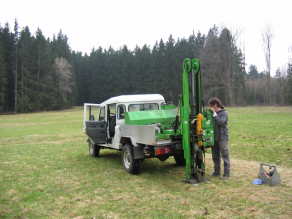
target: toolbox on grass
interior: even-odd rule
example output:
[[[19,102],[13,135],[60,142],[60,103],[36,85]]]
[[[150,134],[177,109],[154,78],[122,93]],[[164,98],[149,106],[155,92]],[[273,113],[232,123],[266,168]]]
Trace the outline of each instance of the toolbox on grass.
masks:
[[[281,181],[281,179],[279,173],[278,173],[275,165],[265,164],[266,163],[261,163],[260,165],[260,169],[258,175],[258,179],[262,180],[263,183],[274,186],[280,183]],[[269,171],[267,172],[263,167],[263,166],[267,166],[269,167]]]

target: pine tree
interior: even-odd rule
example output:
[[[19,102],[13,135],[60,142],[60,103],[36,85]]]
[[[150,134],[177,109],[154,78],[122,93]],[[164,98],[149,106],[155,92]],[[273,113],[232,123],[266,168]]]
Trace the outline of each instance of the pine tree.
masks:
[[[84,59],[86,59],[82,56],[82,52],[78,52],[72,51],[72,54],[73,64],[77,80],[76,81],[76,103],[77,105],[81,105],[85,102],[84,99],[84,80],[85,80],[84,76],[85,72],[83,71],[84,65]]]
[[[165,45],[162,39],[161,39],[157,49],[157,55],[156,59],[157,59],[156,73],[156,77],[155,84],[157,91],[165,97],[168,96],[169,88],[169,77],[167,77],[167,66],[165,52]]]
[[[153,78],[154,78],[150,73],[151,54],[150,48],[145,44],[142,49],[141,52],[141,56],[142,60],[141,67],[142,76],[141,81],[142,79],[142,84],[143,88],[142,93],[153,93],[155,88],[153,88]]]
[[[69,107],[75,104],[76,100],[77,90],[76,83],[76,79],[75,68],[73,64],[73,54],[70,47],[68,42],[68,38],[66,34],[63,34],[62,30],[59,31],[57,38],[53,35],[53,40],[50,42],[51,54],[54,60],[57,58],[64,58],[68,63],[71,67],[70,66],[70,71],[72,74],[71,81],[72,79],[72,94],[66,99],[66,103],[64,102],[63,101],[64,105],[60,104],[64,107]]]
[[[56,86],[53,71],[53,62],[49,45],[49,41],[47,41],[43,35],[41,30],[38,28],[36,33],[36,37],[33,41],[32,48],[33,54],[32,52],[33,68],[32,79],[34,79],[34,91],[35,95],[32,95],[36,98],[31,101],[35,103],[35,110],[40,110],[49,109],[47,110],[55,109],[60,107],[60,103],[57,103],[55,95],[56,94],[55,90]]]
[[[6,69],[5,67],[3,46],[1,40],[1,28],[0,31],[0,112],[3,112],[4,108],[5,100],[5,93],[7,81],[7,76]]]
[[[65,59],[71,64],[72,62],[72,56],[71,49],[68,42],[68,38],[66,34],[65,35],[61,32],[63,31],[61,29],[60,32],[58,34],[57,39],[54,34],[53,39],[50,44],[51,44],[51,48],[52,54],[54,58],[59,58],[63,57]]]
[[[18,43],[19,39],[18,24],[17,19],[15,19],[14,26],[14,46],[15,52],[14,57],[15,55],[14,66],[14,71],[13,69],[14,75],[14,99],[15,115],[17,112],[18,94],[18,61]]]
[[[110,63],[107,58],[107,52],[103,52],[103,50],[100,46],[98,50],[96,50],[93,48],[91,52],[90,57],[88,57],[88,74],[85,72],[87,76],[86,76],[85,80],[88,87],[88,96],[90,97],[90,101],[93,102],[101,102],[107,99],[109,92],[113,92],[114,87],[113,86],[111,82],[113,81],[112,75],[114,71],[112,66],[116,64],[114,60]],[[113,56],[115,51],[110,48],[109,51],[110,55],[109,53],[108,55]]]
[[[120,90],[119,94],[128,94],[132,92],[133,90],[133,86],[130,82],[134,81],[137,73],[136,71],[133,71],[133,61],[135,58],[133,57],[133,53],[130,51],[128,49],[126,45],[124,45],[120,53],[119,54],[119,58],[120,62],[118,63],[120,67],[121,72],[119,76],[118,76],[120,79]]]
[[[179,89],[182,86],[177,83],[179,77],[182,75],[177,72],[176,66],[180,65],[177,60],[177,56],[175,48],[175,42],[171,34],[166,44],[165,58],[166,64],[166,71],[164,72],[165,76],[168,80],[166,83],[167,83],[166,93],[165,95],[166,101],[171,101],[173,102],[177,100],[174,96],[174,93],[177,93]]]
[[[218,80],[218,73],[220,69],[220,62],[219,45],[219,41],[217,36],[212,29],[210,29],[207,36],[205,40],[205,45],[201,54],[200,59],[201,63],[202,85],[202,96],[204,101],[207,102],[210,97],[215,96],[219,98],[220,99],[222,99],[218,92],[223,86],[222,82]]]
[[[134,57],[134,61],[135,71],[130,74],[130,84],[132,84],[130,86],[132,93],[137,94],[143,94],[144,92],[144,84],[143,65],[143,60],[142,53],[141,49],[137,46],[136,46],[133,52],[135,54]],[[131,82],[134,82],[133,85]]]
[[[32,63],[31,52],[32,42],[33,38],[32,37],[29,29],[27,25],[21,32],[20,37],[19,43],[20,47],[20,52],[21,64],[20,68],[21,82],[20,81],[21,88],[19,91],[19,100],[21,112],[27,112],[31,111],[31,98],[30,98],[33,94],[33,92],[31,88],[33,87],[32,76]]]
[[[5,22],[5,26],[2,30],[2,40],[3,50],[4,60],[7,76],[7,80],[5,92],[5,107],[4,111],[10,111],[14,110],[14,75],[13,73],[14,67],[13,63],[15,58],[13,54],[14,48],[14,42],[13,35],[10,31],[9,24]]]
[[[292,65],[290,62],[288,65],[287,76],[288,74],[288,80],[287,84],[288,82],[287,89],[287,102],[290,104],[292,104]]]

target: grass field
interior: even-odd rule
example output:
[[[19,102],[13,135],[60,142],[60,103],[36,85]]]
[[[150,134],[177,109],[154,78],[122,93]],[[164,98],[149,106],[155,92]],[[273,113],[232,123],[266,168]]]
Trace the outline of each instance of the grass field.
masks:
[[[81,107],[77,107],[71,110],[17,115],[0,115],[0,218],[179,218],[292,218],[292,168],[292,107],[266,107],[226,108],[229,113],[230,149],[232,170],[230,179],[223,181],[218,178],[212,178],[209,182],[196,185],[185,184],[180,181],[185,178],[185,168],[177,166],[172,157],[164,162],[154,159],[145,160],[141,165],[139,175],[130,175],[123,170],[119,151],[107,150],[101,150],[99,159],[89,156],[87,138],[82,132],[83,122],[83,111]],[[261,162],[272,164],[276,164],[282,180],[281,184],[274,186],[263,185],[257,186],[251,183],[257,176]],[[212,173],[212,163],[210,153],[206,154],[206,174]]]

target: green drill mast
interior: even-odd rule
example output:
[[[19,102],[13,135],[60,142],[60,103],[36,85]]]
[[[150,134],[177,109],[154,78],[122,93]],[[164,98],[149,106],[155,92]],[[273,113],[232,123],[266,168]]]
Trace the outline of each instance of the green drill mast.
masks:
[[[202,111],[201,85],[200,62],[196,59],[191,60],[187,57],[183,63],[183,93],[180,97],[180,113],[181,125],[180,127],[183,138],[184,157],[186,162],[186,180],[183,182],[194,183],[205,181],[204,156],[206,147],[210,147],[214,145],[214,134],[213,129],[214,125],[211,111],[209,110]]]

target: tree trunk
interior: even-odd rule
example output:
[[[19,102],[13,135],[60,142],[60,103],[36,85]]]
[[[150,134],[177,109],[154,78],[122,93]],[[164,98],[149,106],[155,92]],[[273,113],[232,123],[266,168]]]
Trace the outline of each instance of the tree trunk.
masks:
[[[269,71],[267,76],[268,78],[268,103],[271,104],[271,88],[270,75],[270,71]]]
[[[267,73],[268,81],[267,80],[268,88],[268,100],[267,100],[270,105],[271,103],[271,84],[270,80],[271,62],[271,49],[272,43],[274,36],[273,31],[271,25],[267,24],[266,27],[263,32],[262,35],[263,44],[265,55],[267,69]]]

